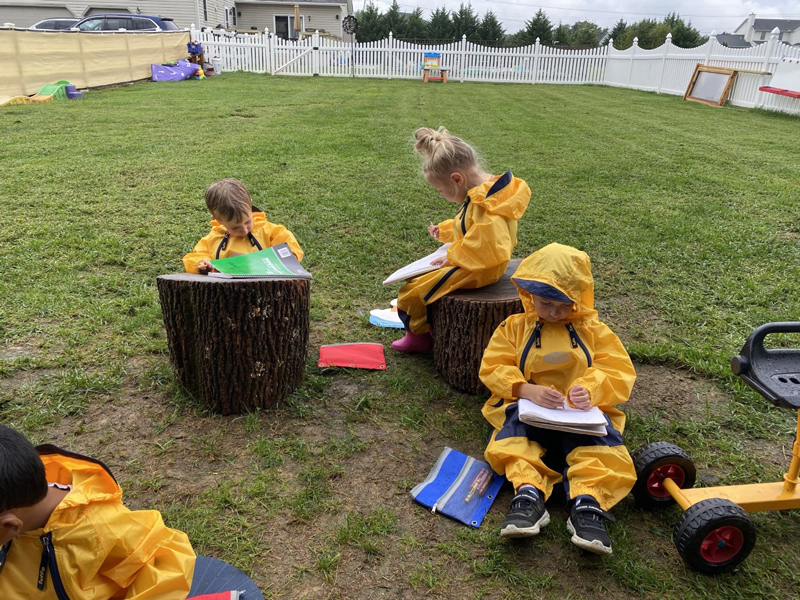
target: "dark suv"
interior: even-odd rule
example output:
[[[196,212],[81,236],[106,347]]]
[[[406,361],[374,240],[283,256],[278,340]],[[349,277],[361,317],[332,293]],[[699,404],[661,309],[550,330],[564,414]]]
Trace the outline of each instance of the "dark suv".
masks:
[[[76,23],[71,29],[82,31],[116,31],[120,30],[135,31],[175,31],[180,29],[172,19],[156,16],[125,13],[117,14],[97,14],[86,17]]]

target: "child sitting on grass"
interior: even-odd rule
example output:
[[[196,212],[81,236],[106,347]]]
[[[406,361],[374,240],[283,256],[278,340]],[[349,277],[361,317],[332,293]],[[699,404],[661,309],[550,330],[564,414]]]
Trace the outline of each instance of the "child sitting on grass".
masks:
[[[528,185],[509,171],[499,176],[492,176],[480,166],[475,150],[460,138],[453,136],[445,129],[420,128],[415,133],[416,142],[415,149],[424,159],[423,171],[426,180],[447,202],[462,203],[454,218],[429,226],[428,233],[441,243],[450,242],[446,258],[435,259],[431,264],[441,267],[411,280],[399,291],[397,306],[398,314],[406,329],[405,337],[392,343],[392,348],[399,352],[421,352],[430,350],[432,343],[427,315],[427,307],[452,291],[464,288],[479,288],[497,282],[505,271],[517,241],[517,222],[525,212],[531,196]]]
[[[628,400],[635,378],[634,366],[618,337],[599,318],[594,308],[593,281],[588,254],[571,247],[551,243],[523,260],[513,276],[525,313],[510,316],[496,329],[484,353],[480,371],[481,380],[493,394],[481,410],[494,429],[485,452],[486,459],[497,473],[505,475],[517,492],[501,529],[501,537],[531,537],[551,521],[544,504],[556,486],[566,478],[565,486],[569,507],[567,526],[574,544],[593,553],[612,554],[611,543],[605,528],[605,521],[614,519],[608,511],[631,491],[636,479],[633,462],[621,439],[626,417],[616,406]],[[596,405],[605,414],[607,434],[598,436],[543,429],[520,422],[517,401],[520,397],[546,408],[572,407],[587,410]]]
[[[209,261],[253,252],[286,242],[299,262],[303,257],[303,252],[292,233],[283,226],[269,222],[264,213],[252,205],[251,197],[244,185],[236,179],[228,178],[213,183],[206,191],[205,196],[206,204],[214,219],[211,223],[211,232],[199,241],[192,252],[184,256],[183,261],[186,272],[206,274],[214,269]]]
[[[158,511],[131,511],[123,505],[121,489],[105,465],[96,460],[68,452],[51,445],[35,447],[20,433],[0,424],[0,598],[70,599],[183,600],[190,591],[196,556],[185,533],[166,527]]]

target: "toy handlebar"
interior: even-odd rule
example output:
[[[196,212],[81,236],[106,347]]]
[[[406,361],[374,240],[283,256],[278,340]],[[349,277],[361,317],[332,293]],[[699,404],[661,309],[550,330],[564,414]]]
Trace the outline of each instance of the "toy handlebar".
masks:
[[[764,347],[764,340],[767,335],[777,333],[800,333],[800,322],[777,322],[761,325],[751,333],[737,356],[733,357],[731,364],[732,372],[760,394],[778,406],[796,409],[800,408],[800,349],[779,349],[769,350]]]

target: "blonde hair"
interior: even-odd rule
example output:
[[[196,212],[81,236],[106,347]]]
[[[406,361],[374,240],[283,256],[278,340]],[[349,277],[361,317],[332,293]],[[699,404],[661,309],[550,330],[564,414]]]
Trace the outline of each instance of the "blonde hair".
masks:
[[[444,177],[456,170],[475,171],[482,171],[475,150],[461,138],[451,135],[446,128],[440,127],[436,130],[426,127],[416,129],[414,136],[416,140],[415,151],[424,158],[423,170],[426,175],[432,174],[438,177]]]
[[[233,220],[252,211],[252,199],[247,189],[239,180],[232,178],[227,178],[212,183],[207,189],[205,193],[206,204],[212,215],[221,217],[226,220]]]

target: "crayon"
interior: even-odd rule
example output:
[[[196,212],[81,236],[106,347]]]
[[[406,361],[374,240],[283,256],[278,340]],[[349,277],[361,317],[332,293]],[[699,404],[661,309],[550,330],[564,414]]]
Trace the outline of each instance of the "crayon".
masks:
[[[478,496],[483,496],[487,490],[493,479],[491,473],[487,471],[487,475],[484,480],[478,492]]]
[[[471,500],[472,497],[479,489],[483,484],[488,472],[486,469],[482,469],[475,478],[472,483],[468,494],[465,498],[464,502],[467,503]]]

